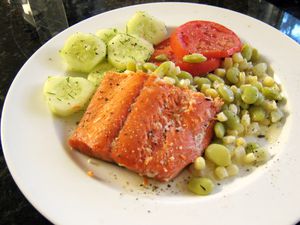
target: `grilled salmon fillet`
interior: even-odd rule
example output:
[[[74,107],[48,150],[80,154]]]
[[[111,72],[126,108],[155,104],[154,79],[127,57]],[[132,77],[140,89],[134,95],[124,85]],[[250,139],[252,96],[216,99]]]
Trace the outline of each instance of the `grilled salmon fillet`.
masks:
[[[133,103],[143,87],[145,80],[149,77],[143,73],[137,73],[129,75],[112,72],[108,72],[103,79],[99,87],[93,97],[85,113],[73,135],[69,138],[69,145],[73,148],[78,150],[90,156],[108,161],[112,161],[110,157],[110,147],[112,142],[117,136],[120,131]]]
[[[214,101],[198,92],[180,88],[162,81],[158,77],[140,73],[124,74],[108,73],[105,77],[92,99],[78,127],[69,140],[69,145],[85,154],[108,161],[112,161],[143,176],[154,178],[160,181],[167,181],[173,178],[185,167],[202,154],[204,149],[209,143],[213,134],[212,130],[215,115],[220,109],[222,102],[218,100]]]
[[[116,163],[140,174],[140,175],[154,178],[160,181],[167,181],[173,178],[186,166],[195,160],[203,151],[210,141],[212,134],[212,130],[210,126],[221,105],[221,102],[214,102],[210,99],[206,98],[203,94],[191,91],[187,89],[184,90],[173,85],[158,81],[156,77],[152,76],[145,82],[144,87],[132,107],[132,109],[118,136],[113,143],[111,153],[111,157]]]

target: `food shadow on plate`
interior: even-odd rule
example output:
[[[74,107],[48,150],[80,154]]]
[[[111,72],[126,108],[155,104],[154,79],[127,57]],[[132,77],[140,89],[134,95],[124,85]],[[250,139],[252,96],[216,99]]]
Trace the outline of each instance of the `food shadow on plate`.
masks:
[[[115,164],[89,157],[75,150],[71,150],[67,143],[68,138],[74,130],[78,123],[82,115],[82,111],[68,118],[63,119],[59,118],[54,118],[54,124],[57,136],[61,142],[62,148],[68,156],[81,170],[87,176],[91,176],[91,179],[95,179],[104,185],[109,187],[122,194],[125,194],[152,199],[158,196],[176,199],[176,197],[193,197],[194,195],[189,192],[187,188],[187,184],[191,176],[191,173],[188,167],[184,170],[174,180],[165,183],[161,183],[152,179],[145,179],[137,174]],[[262,172],[263,168],[259,167],[260,168],[244,168],[241,172],[240,176],[221,181],[215,180],[215,189],[212,195],[222,193],[220,194],[225,194],[234,189],[235,189],[236,184],[247,183],[253,178],[251,171],[258,169]],[[241,187],[244,185],[239,185],[237,186]]]
[[[121,193],[127,193],[136,196],[151,198],[157,196],[191,195],[187,189],[187,183],[191,175],[186,169],[176,178],[169,182],[163,183],[150,179],[144,178],[135,173],[115,164],[92,158],[72,149],[68,145],[67,140],[76,127],[82,116],[83,112],[79,112],[68,118],[53,118],[54,125],[57,137],[60,140],[62,148],[68,156],[87,176],[91,176],[91,179],[95,179],[103,184],[112,188]]]

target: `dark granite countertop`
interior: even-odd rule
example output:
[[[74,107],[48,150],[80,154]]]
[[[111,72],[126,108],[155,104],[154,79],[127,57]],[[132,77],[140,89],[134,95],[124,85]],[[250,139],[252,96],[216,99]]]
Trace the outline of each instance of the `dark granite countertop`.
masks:
[[[56,11],[54,16],[44,8],[47,4],[54,7],[62,3],[58,0],[22,0],[8,0],[0,2],[0,66],[1,70],[0,85],[0,111],[1,113],[6,94],[12,81],[19,70],[29,57],[46,41],[60,31],[77,22],[89,17],[106,11],[125,6],[160,1],[138,0],[126,0],[122,1],[108,0],[63,0],[63,4],[65,11],[67,20],[62,20],[57,24],[52,23],[52,19],[57,16],[64,17],[64,11]],[[208,4],[231,9],[256,18],[271,25],[300,43],[300,6],[298,0],[289,0],[283,1],[271,0],[272,4],[263,0],[242,0],[238,1],[222,0],[210,0],[202,1],[192,0],[187,2]],[[22,194],[12,178],[6,165],[1,146],[0,157],[0,220],[0,224],[50,224],[27,200]],[[28,7],[27,2],[29,2],[35,20],[23,12],[28,12]],[[45,11],[40,15],[41,9]]]

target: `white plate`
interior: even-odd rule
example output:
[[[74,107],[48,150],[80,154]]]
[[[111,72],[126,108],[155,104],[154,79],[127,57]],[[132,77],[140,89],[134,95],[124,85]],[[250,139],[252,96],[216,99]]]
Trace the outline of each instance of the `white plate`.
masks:
[[[299,45],[275,29],[257,20],[235,12],[206,5],[182,3],[159,3],[140,5],[118,9],[92,17],[69,28],[52,39],[39,49],[26,63],[16,77],[8,93],[2,115],[2,141],[5,157],[10,171],[20,189],[31,203],[45,216],[54,223],[67,224],[195,224],[292,224],[300,220],[299,204],[300,200],[299,188],[300,184],[299,142],[300,128],[299,123],[300,113],[300,76],[299,69],[300,49]],[[290,114],[287,119],[278,142],[274,147],[278,153],[267,164],[248,175],[218,187],[215,193],[206,197],[198,197],[182,192],[177,192],[176,182],[171,183],[170,190],[165,186],[151,194],[151,190],[144,191],[139,185],[142,181],[138,176],[116,166],[101,162],[97,165],[87,164],[87,157],[71,151],[66,147],[66,138],[72,123],[52,117],[42,97],[42,86],[48,75],[64,74],[65,70],[58,55],[58,51],[68,36],[77,31],[86,32],[95,32],[98,28],[113,27],[124,27],[124,23],[136,10],[145,10],[165,22],[170,27],[174,27],[190,20],[200,19],[218,22],[235,31],[240,37],[259,49],[275,70],[275,75],[279,77],[288,97],[288,110]],[[89,178],[85,172],[90,169],[95,172],[97,179]]]

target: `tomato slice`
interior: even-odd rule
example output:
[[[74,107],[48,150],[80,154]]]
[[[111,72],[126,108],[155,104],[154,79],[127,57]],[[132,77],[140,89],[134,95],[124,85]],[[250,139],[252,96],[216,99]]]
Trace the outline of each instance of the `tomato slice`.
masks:
[[[170,44],[174,52],[178,57],[182,57],[185,55],[193,53],[200,53],[207,57],[216,58],[228,57],[236,52],[240,51],[242,46],[241,42],[239,38],[234,32],[223,26],[213,22],[196,20],[198,21],[191,21],[184,24],[179,27],[172,33],[171,38]]]
[[[207,74],[207,73],[212,71],[219,67],[221,63],[221,59],[217,58],[208,58],[207,61],[200,63],[188,63],[184,62],[174,54],[170,45],[170,40],[169,38],[164,41],[159,44],[159,45],[155,46],[155,50],[152,56],[151,57],[150,61],[155,63],[158,64],[162,63],[154,59],[157,55],[164,54],[167,56],[170,61],[172,61],[183,70],[188,72],[192,74],[194,76],[199,76]]]

